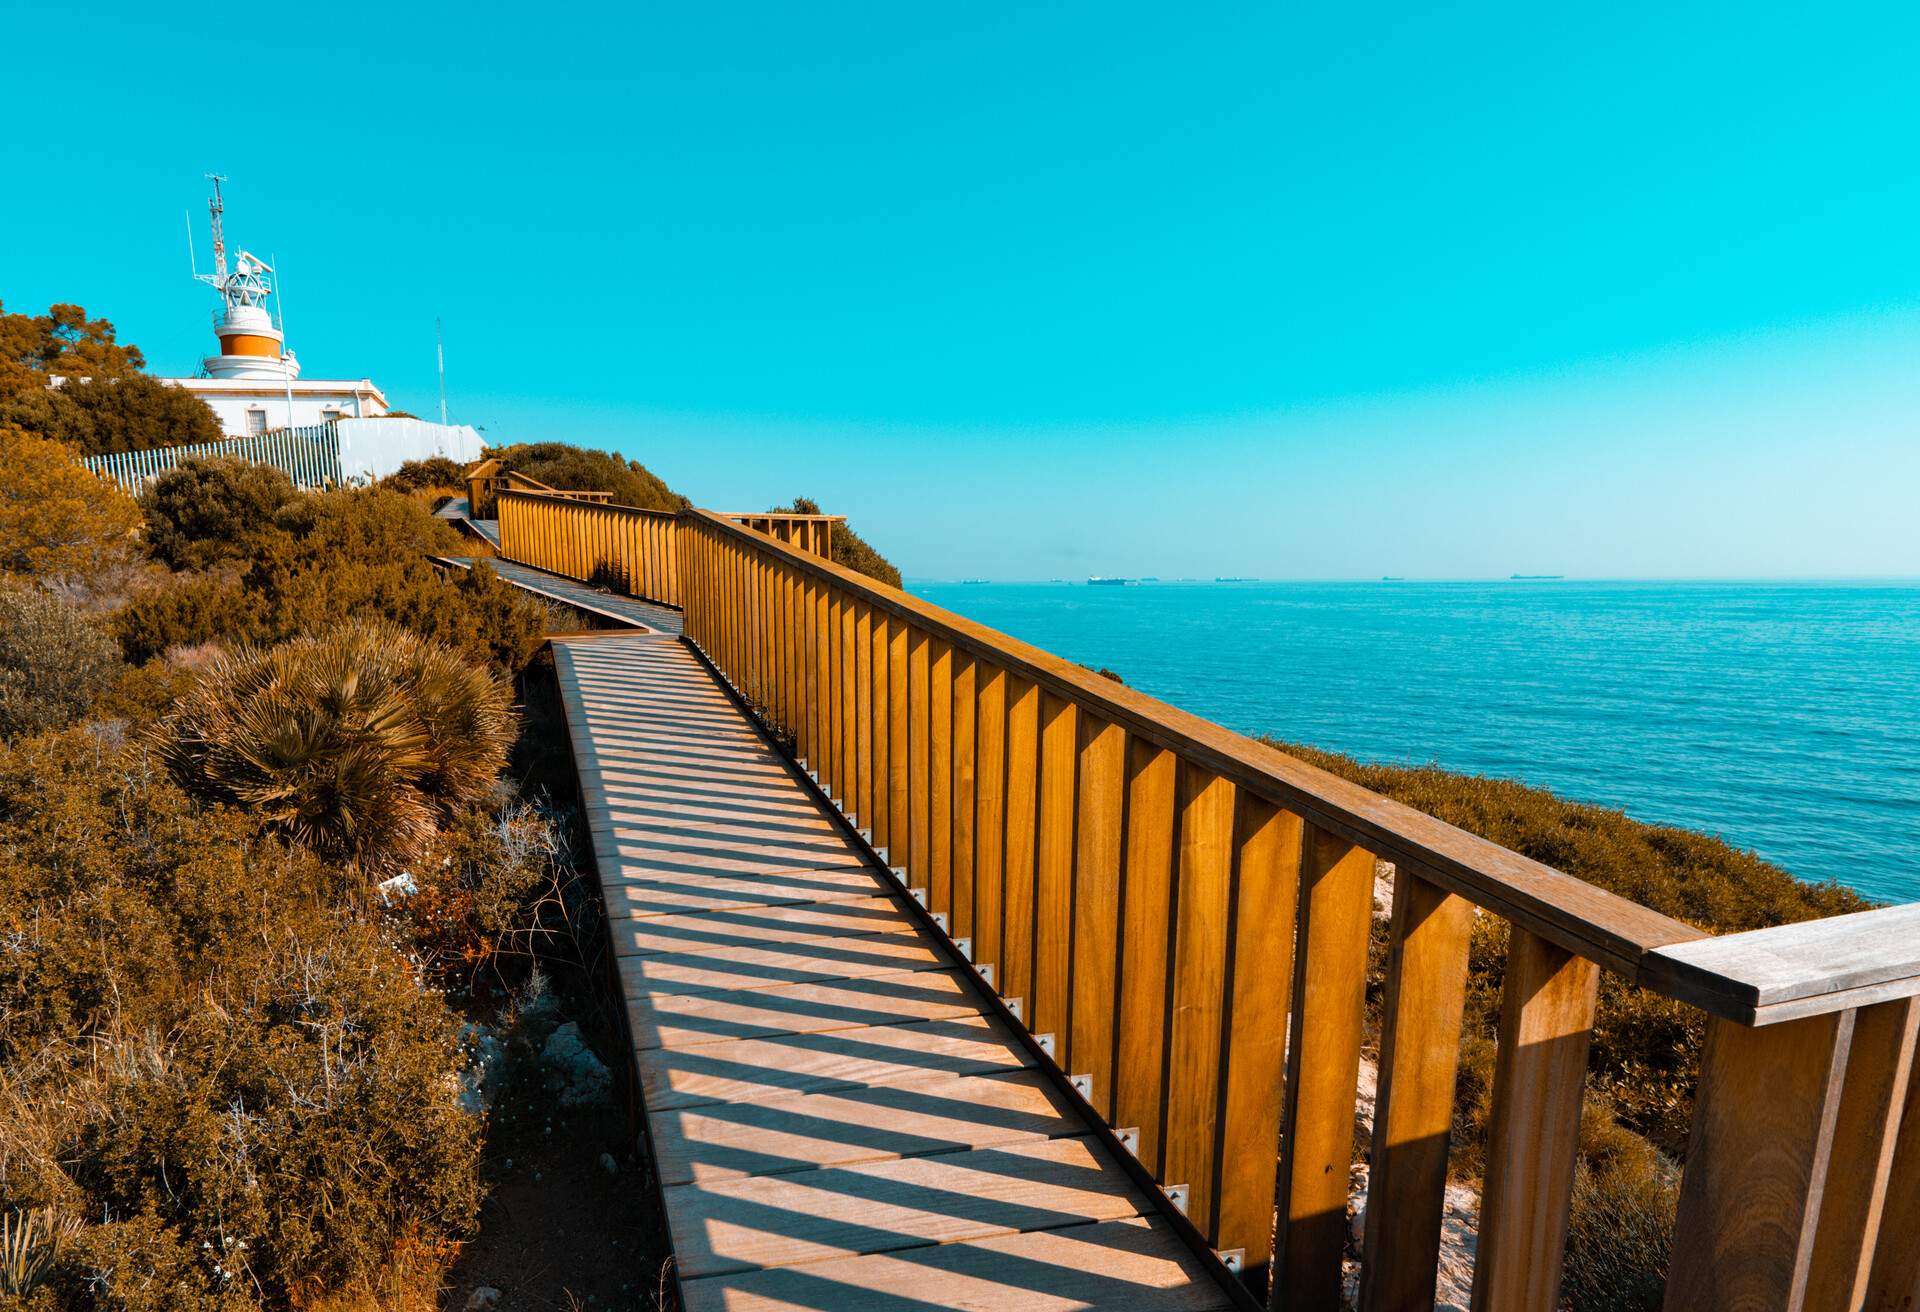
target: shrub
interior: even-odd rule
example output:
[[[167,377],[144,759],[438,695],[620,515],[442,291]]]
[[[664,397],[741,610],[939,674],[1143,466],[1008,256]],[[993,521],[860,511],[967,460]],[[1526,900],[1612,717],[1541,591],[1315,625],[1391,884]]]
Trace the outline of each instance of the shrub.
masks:
[[[379,486],[395,491],[408,494],[431,489],[464,487],[466,470],[463,466],[444,456],[435,456],[424,459],[404,462],[396,471],[380,480]]]
[[[875,549],[846,522],[833,525],[830,542],[832,562],[896,588],[902,585],[902,577],[898,569]],[[810,498],[797,497],[789,506],[773,508],[773,513],[822,514],[819,504]]]
[[[264,537],[276,532],[275,515],[300,496],[288,475],[273,467],[230,457],[188,460],[159,476],[140,498],[146,520],[148,550],[155,559],[174,569],[203,569],[222,561],[247,559]]]
[[[1678,1181],[1671,1169],[1632,1158],[1580,1163],[1576,1168],[1561,1294],[1563,1303],[1577,1312],[1658,1312],[1662,1307],[1677,1210]]]
[[[457,1107],[458,1028],[442,1000],[417,986],[413,962],[352,907],[361,890],[338,870],[260,833],[246,815],[195,804],[138,749],[120,749],[81,729],[0,747],[0,920],[12,933],[0,963],[0,1204],[85,1219],[47,1278],[59,1305],[158,1309],[284,1307],[376,1277],[407,1238],[442,1246],[471,1227],[479,1196],[477,1124]]]
[[[473,806],[445,826],[434,848],[415,873],[416,892],[403,905],[417,955],[439,981],[472,987],[483,969],[499,971],[506,957],[529,957],[547,934],[537,905],[559,897],[562,849],[559,829],[550,815],[515,800],[492,810]]]
[[[478,570],[449,579],[427,556],[466,554],[463,539],[415,500],[387,489],[354,489],[298,496],[284,504],[257,533],[248,516],[228,517],[225,533],[191,537],[193,558],[223,561],[203,571],[181,573],[136,597],[115,617],[114,630],[129,661],[140,665],[177,647],[215,642],[268,644],[328,629],[347,616],[385,619],[513,673],[525,666],[547,629],[544,609],[534,599]]]
[[[225,433],[212,409],[196,396],[139,372],[116,378],[66,378],[61,385],[3,407],[8,418],[26,428],[65,443],[83,455],[144,450],[222,440]]]
[[[0,740],[35,734],[66,725],[83,716],[115,682],[123,669],[116,644],[73,604],[34,588],[0,586]]]
[[[501,460],[507,468],[561,490],[604,491],[612,494],[616,503],[648,509],[678,512],[691,504],[638,462],[610,452],[581,448],[554,441],[490,448],[485,454]],[[476,507],[476,513],[488,514],[490,509]]]
[[[269,625],[258,598],[249,596],[238,574],[227,570],[174,575],[136,594],[112,619],[111,628],[128,663],[140,666],[161,658],[176,648],[195,647],[229,638],[239,641]]]
[[[145,449],[184,442],[217,440],[222,434],[212,410],[197,398],[140,373],[146,361],[137,347],[117,342],[113,325],[103,318],[90,319],[78,305],[56,304],[44,316],[0,313],[0,429],[9,425],[64,443],[83,454]]]
[[[157,730],[164,760],[180,784],[197,797],[243,807],[269,828],[326,857],[350,860],[372,870],[393,867],[420,855],[432,838],[435,825],[490,794],[512,739],[510,692],[499,680],[451,650],[387,623],[354,622],[327,634],[295,638],[271,649],[249,648],[215,662]]]
[[[63,444],[0,423],[0,574],[55,584],[67,581],[84,587],[131,562],[136,557],[135,536],[141,522],[138,506],[115,485],[88,472]]]

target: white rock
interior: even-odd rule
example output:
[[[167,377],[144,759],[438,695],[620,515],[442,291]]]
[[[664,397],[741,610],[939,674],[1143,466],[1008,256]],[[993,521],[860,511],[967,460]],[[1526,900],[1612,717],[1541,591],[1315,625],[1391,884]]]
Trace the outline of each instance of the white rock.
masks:
[[[556,1027],[542,1048],[542,1062],[556,1077],[561,1087],[562,1106],[584,1106],[605,1102],[611,1094],[612,1080],[607,1068],[585,1043],[577,1023],[571,1021]]]

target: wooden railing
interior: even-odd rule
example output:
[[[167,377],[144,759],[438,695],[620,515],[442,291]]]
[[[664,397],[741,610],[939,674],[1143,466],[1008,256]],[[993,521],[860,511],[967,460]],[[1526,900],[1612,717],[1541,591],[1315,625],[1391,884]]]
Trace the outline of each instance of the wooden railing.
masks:
[[[1920,906],[1717,939],[709,511],[680,516],[678,585],[687,636],[795,753],[1203,1239],[1257,1284],[1270,1266],[1275,1307],[1339,1307],[1377,859],[1394,866],[1360,1303],[1367,1310],[1432,1307],[1472,927],[1477,914],[1500,916],[1511,928],[1473,1288],[1475,1312],[1549,1312],[1557,1305],[1598,976],[1605,969],[1710,1013],[1667,1297],[1668,1309],[1908,1308],[1920,1289],[1920,1081],[1910,1081],[1920,985]]]
[[[787,512],[722,512],[724,517],[824,559],[832,560],[831,540],[833,524],[846,522],[844,516]]]
[[[677,520],[676,514],[508,489],[497,494],[500,535],[499,553],[502,557],[571,578],[599,584],[619,592],[673,606],[681,605]]]
[[[527,475],[506,469],[498,458],[489,458],[469,468],[464,476],[468,492],[469,513],[476,518],[486,517],[486,510],[496,507],[498,495],[504,491],[518,491],[592,503],[611,503],[614,494],[600,491],[556,489]]]
[[[500,530],[499,554],[505,558],[638,597],[674,606],[682,605],[675,514],[607,503],[608,494],[530,491],[502,485],[496,492]],[[725,516],[809,554],[831,558],[831,524],[845,521],[843,516],[775,512]]]

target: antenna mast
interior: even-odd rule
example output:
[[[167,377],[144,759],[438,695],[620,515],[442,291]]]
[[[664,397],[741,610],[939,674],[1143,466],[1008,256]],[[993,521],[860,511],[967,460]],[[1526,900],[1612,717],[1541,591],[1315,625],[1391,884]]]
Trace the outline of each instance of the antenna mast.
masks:
[[[439,410],[440,422],[443,427],[447,424],[447,414],[445,380],[443,335],[440,317],[436,317],[436,351],[439,379]]]
[[[216,276],[224,280],[227,271],[222,223],[223,203],[220,186],[227,178],[223,175],[207,174],[214,187],[214,194],[209,200]]]

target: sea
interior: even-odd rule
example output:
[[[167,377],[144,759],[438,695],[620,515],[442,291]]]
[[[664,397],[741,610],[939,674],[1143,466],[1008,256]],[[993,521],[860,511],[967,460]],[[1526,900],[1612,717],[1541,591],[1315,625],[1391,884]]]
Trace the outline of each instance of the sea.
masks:
[[[1069,583],[909,583],[909,590],[938,605],[1085,665],[1110,667],[1137,689],[1246,734],[1268,734],[1378,762],[1427,764],[1546,786],[1565,798],[1618,808],[1638,819],[1713,833],[1809,880],[1835,879],[1880,902],[1920,900],[1920,581],[1611,582],[1516,580],[1500,582],[1138,582],[1116,587]]]

